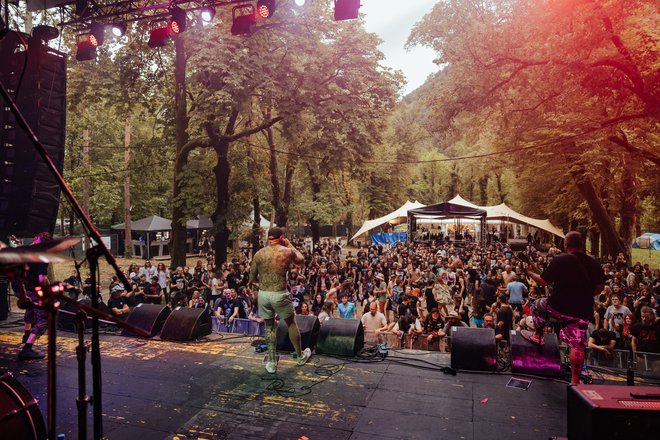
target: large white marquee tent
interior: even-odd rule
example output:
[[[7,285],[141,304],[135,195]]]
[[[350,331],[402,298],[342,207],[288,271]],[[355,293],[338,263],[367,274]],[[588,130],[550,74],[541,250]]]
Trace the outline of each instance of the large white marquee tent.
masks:
[[[479,206],[468,201],[457,195],[447,203],[473,208],[486,210],[487,214],[487,222],[497,221],[514,223],[531,226],[540,230],[548,232],[564,239],[564,232],[554,225],[547,219],[536,219],[520,214],[503,203],[498,205],[490,206]],[[376,219],[365,221],[359,230],[350,240],[354,240],[359,236],[387,223],[392,225],[396,225],[407,221],[407,214],[409,210],[426,206],[418,201],[413,202],[407,201],[401,207],[391,213]]]

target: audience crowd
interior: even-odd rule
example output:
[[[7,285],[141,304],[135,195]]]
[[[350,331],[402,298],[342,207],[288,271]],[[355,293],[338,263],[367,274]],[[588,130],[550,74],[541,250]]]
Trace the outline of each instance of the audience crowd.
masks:
[[[340,243],[324,241],[312,250],[299,243],[297,247],[306,257],[305,265],[289,272],[287,287],[293,297],[293,303],[297,314],[318,316],[322,324],[331,317],[362,320],[367,342],[378,342],[378,335],[387,333],[402,337],[406,335],[432,343],[451,336],[451,329],[456,326],[493,328],[497,341],[508,341],[510,330],[527,329],[533,325],[529,307],[538,299],[550,294],[549,288],[537,285],[526,276],[523,258],[532,259],[542,271],[561,250],[555,247],[541,253],[531,241],[520,256],[507,245],[495,242],[484,246],[466,240],[458,245],[441,239],[410,245],[402,243],[392,246],[363,246],[343,253]],[[139,303],[166,303],[174,307],[203,308],[229,326],[236,319],[259,320],[257,291],[248,284],[250,260],[246,255],[216,267],[210,258],[198,261],[194,267],[167,268],[161,263],[154,267],[148,260],[142,267],[131,265],[126,272],[134,285],[130,292],[114,277],[109,286],[110,298],[107,304],[114,315],[123,318]],[[660,270],[638,263],[631,264],[621,254],[614,258],[608,256],[600,260],[607,282],[603,291],[595,297],[588,333],[590,349],[610,357],[616,348],[660,354]]]

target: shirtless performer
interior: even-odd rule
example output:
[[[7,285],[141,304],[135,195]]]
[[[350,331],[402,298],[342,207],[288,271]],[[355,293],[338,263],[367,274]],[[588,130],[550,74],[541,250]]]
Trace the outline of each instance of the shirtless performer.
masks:
[[[289,337],[297,355],[297,362],[299,366],[305,364],[311,356],[311,350],[307,348],[301,352],[301,339],[299,330],[296,323],[291,293],[286,290],[287,274],[292,265],[304,263],[304,257],[283,235],[282,229],[275,227],[268,231],[268,246],[258,251],[253,258],[250,274],[250,282],[259,286],[258,301],[260,317],[265,320],[266,328],[266,338],[268,346],[268,359],[265,368],[268,373],[274,374],[277,368],[275,314],[279,315],[280,319],[284,319],[288,327]]]

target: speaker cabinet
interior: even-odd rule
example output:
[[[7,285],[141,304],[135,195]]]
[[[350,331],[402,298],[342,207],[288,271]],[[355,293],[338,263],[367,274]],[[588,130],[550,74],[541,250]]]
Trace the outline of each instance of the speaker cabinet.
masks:
[[[660,388],[656,387],[597,385],[580,385],[568,387],[567,412],[568,440],[647,440],[654,437],[660,430]]]
[[[511,357],[511,370],[513,373],[538,375],[552,377],[557,377],[562,375],[562,369],[558,338],[555,333],[546,334],[544,337],[545,344],[542,346],[532,343],[521,336],[520,332],[514,331],[510,331]]]
[[[171,313],[163,326],[160,337],[165,340],[182,341],[187,341],[194,340],[211,333],[212,329],[211,320],[211,316],[206,309],[177,307]]]
[[[58,329],[64,331],[73,332],[77,332],[76,323],[76,315],[80,309],[71,304],[63,302],[60,307],[57,317],[58,321]],[[105,303],[99,300],[98,308],[102,313],[110,314],[109,309]],[[88,315],[83,328],[88,329],[92,327],[92,317]],[[77,301],[91,308],[91,299],[82,299]]]
[[[497,350],[494,330],[485,328],[453,327],[451,334],[451,367],[458,369],[488,371],[496,371],[497,363]]]
[[[353,319],[331,318],[321,324],[320,327],[316,351],[317,354],[329,354],[341,356],[356,356],[362,349],[364,345],[364,332],[362,324],[359,320]]]
[[[142,303],[137,305],[129,314],[125,322],[141,329],[149,333],[152,338],[161,331],[165,322],[171,313],[171,311],[169,307],[165,305],[147,304]],[[122,336],[139,336],[125,328],[122,331]]]
[[[296,315],[295,318],[297,324],[300,331],[301,339],[301,349],[303,350],[307,348],[314,350],[316,345],[320,326],[318,318],[313,315]],[[281,319],[277,328],[277,350],[287,352],[291,352],[295,351],[289,337],[288,330],[285,320]]]
[[[29,125],[41,142],[58,170],[61,174],[63,169],[66,121],[66,54],[55,50],[42,43],[38,38],[29,38],[27,51],[16,49],[22,47],[22,43],[15,32],[10,32],[0,39],[0,79],[11,94],[16,94],[20,83],[17,103]],[[58,183],[32,143],[27,132],[21,128],[4,99],[0,98],[0,193],[0,234],[11,234],[26,237],[45,231],[53,233],[59,207],[60,191]]]

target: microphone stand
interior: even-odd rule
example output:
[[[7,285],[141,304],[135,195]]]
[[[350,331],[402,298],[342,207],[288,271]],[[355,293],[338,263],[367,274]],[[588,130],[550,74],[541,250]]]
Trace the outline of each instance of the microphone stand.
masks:
[[[127,289],[132,288],[126,276],[119,268],[114,257],[103,243],[99,233],[81,207],[61,175],[45,148],[41,143],[3,84],[0,81],[0,93],[16,119],[17,123],[28,135],[31,142],[55,178],[63,194],[82,223],[88,237],[97,244],[86,252],[91,272],[92,284],[92,308],[98,307],[96,272],[98,267],[98,258],[103,256]],[[91,353],[92,362],[93,390],[94,439],[99,440],[103,437],[102,416],[102,397],[101,362],[99,338],[99,325],[98,318],[94,316],[92,322],[93,327]],[[56,436],[55,428],[56,424],[55,401],[56,386],[55,344],[49,342],[48,364],[49,370],[49,398],[48,409],[49,439],[55,440]],[[55,340],[56,318],[49,316],[49,332],[52,332],[52,339]]]

